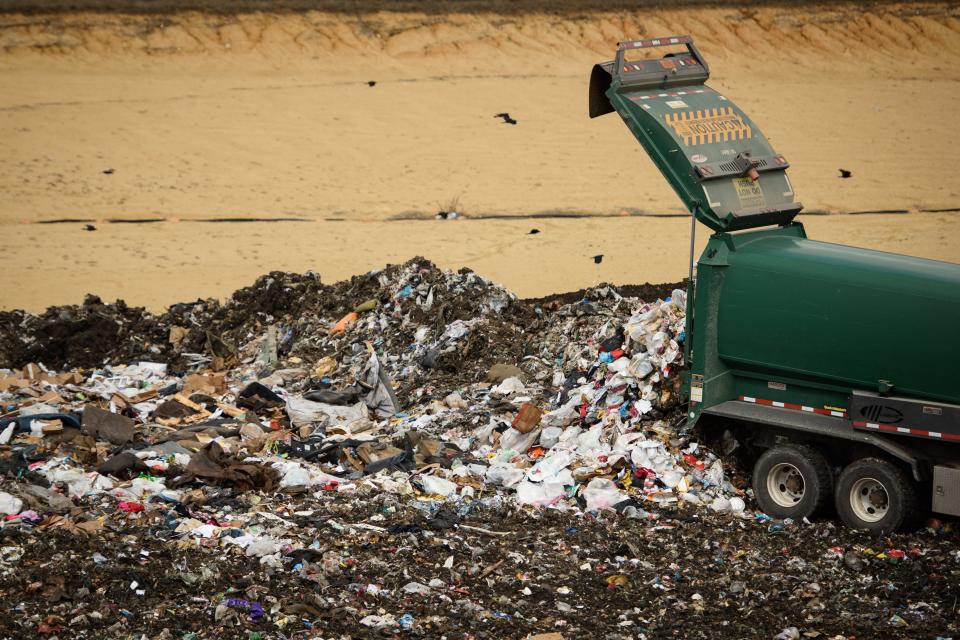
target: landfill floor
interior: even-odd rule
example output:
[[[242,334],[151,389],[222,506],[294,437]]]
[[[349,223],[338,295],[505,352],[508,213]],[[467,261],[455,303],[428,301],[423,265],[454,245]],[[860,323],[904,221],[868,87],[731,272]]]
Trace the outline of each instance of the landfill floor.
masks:
[[[89,298],[84,305],[52,308],[42,315],[0,312],[0,555],[0,638],[290,639],[295,638],[781,638],[950,638],[960,633],[960,549],[955,521],[928,518],[909,531],[876,537],[844,528],[826,513],[810,522],[772,519],[758,509],[735,440],[684,430],[679,388],[685,338],[682,283],[594,289],[526,301],[467,270],[448,272],[418,258],[343,282],[324,285],[315,274],[269,274],[222,303],[213,299],[175,305],[161,315]]]
[[[518,638],[554,632],[565,638],[769,638],[794,625],[810,638],[947,637],[957,632],[957,545],[926,532],[879,541],[824,522],[771,531],[769,526],[693,514],[667,513],[653,526],[612,515],[595,519],[548,511],[475,512],[461,521],[505,534],[494,536],[456,528],[431,529],[429,519],[409,507],[386,515],[376,501],[331,498],[298,501],[297,509],[314,510],[312,516],[288,516],[300,524],[298,535],[305,541],[320,540],[320,549],[286,558],[282,568],[269,568],[239,553],[227,553],[215,546],[182,546],[143,518],[120,518],[94,541],[60,530],[34,535],[15,567],[16,578],[4,577],[3,600],[15,610],[0,623],[4,637],[34,637],[40,625],[58,637],[247,638],[255,631],[262,638],[379,638],[383,637]],[[216,621],[218,604],[230,598],[263,603],[264,615],[254,621],[248,607],[234,605]],[[394,621],[411,615],[412,629],[390,624],[380,630],[359,624],[370,614]],[[881,550],[890,545],[908,549],[907,558],[897,563],[872,557],[867,549]],[[295,564],[334,557],[331,568],[302,575]],[[443,584],[424,593],[406,594],[402,588],[411,581],[426,585],[435,578]],[[385,531],[351,528],[357,524],[371,524]],[[91,558],[95,551],[106,557],[100,564]],[[25,544],[25,539],[14,538],[3,545]],[[29,632],[23,622],[36,618]],[[844,563],[844,552],[857,558]]]

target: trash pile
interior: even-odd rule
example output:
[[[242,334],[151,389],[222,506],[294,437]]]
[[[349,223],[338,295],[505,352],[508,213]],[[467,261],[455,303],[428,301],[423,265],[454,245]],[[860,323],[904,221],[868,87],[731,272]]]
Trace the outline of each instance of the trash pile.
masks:
[[[459,358],[472,359],[481,351],[489,352],[477,362],[494,362],[497,355],[514,357],[524,346],[515,333],[534,320],[532,309],[508,292],[467,270],[454,273],[442,271],[421,257],[396,265],[331,285],[323,284],[317,274],[269,273],[251,286],[237,291],[225,302],[210,299],[174,305],[158,316],[119,301],[110,305],[89,294],[83,304],[49,308],[43,315],[33,315],[20,311],[0,312],[0,366],[19,368],[36,361],[54,369],[93,368],[111,363],[149,361],[169,364],[172,371],[185,372],[205,363],[226,371],[243,358],[239,348],[256,349],[269,338],[278,358],[297,357],[314,361],[327,354],[341,360],[352,347],[361,329],[389,357],[409,363],[418,355],[417,364],[437,375],[461,370]],[[456,354],[451,346],[469,333],[470,342]],[[495,332],[498,344],[488,343]]]
[[[0,317],[2,355],[9,367],[0,371],[0,540],[5,584],[21,586],[2,595],[15,614],[0,622],[0,635],[62,637],[359,637],[406,634],[430,637],[580,637],[605,628],[609,637],[659,636],[690,627],[663,606],[696,620],[727,609],[731,619],[780,596],[805,604],[794,623],[800,628],[850,628],[851,619],[829,621],[815,575],[788,587],[740,575],[769,562],[801,575],[826,562],[822,547],[839,548],[842,581],[852,552],[866,574],[896,557],[925,594],[925,608],[895,609],[905,628],[946,631],[946,576],[960,573],[960,557],[950,523],[937,527],[942,543],[879,551],[839,539],[833,525],[775,522],[753,509],[749,491],[735,469],[681,428],[680,375],[683,369],[685,291],[672,287],[645,301],[605,284],[567,299],[523,301],[470,271],[446,272],[419,258],[331,286],[312,275],[270,274],[228,300],[176,305],[159,317],[89,298],[82,307],[53,308],[41,317],[9,312]],[[885,611],[907,597],[894,589],[869,611]],[[591,608],[624,603],[611,620],[595,621]],[[927,563],[939,577],[920,582],[916,567]],[[730,627],[729,638],[750,635],[739,622]],[[709,607],[702,593],[724,591]],[[20,361],[40,354],[57,364]],[[755,546],[773,535],[775,550]],[[812,549],[797,549],[799,538],[813,543]]]

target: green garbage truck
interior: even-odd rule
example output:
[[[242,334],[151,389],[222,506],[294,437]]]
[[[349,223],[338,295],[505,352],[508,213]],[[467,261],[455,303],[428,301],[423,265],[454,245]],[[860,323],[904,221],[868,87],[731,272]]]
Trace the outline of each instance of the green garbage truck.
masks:
[[[929,511],[960,516],[960,265],[807,239],[784,156],[776,152],[752,120],[723,93],[706,86],[710,69],[689,35],[619,43],[614,60],[595,65],[590,78],[589,116],[617,112],[691,213],[690,274],[686,313],[684,400],[688,403],[687,423],[707,433],[729,431],[750,455],[753,491],[760,508],[773,517],[801,519],[832,510],[849,526],[882,533],[910,526]],[[694,237],[698,221],[713,231],[694,268]]]

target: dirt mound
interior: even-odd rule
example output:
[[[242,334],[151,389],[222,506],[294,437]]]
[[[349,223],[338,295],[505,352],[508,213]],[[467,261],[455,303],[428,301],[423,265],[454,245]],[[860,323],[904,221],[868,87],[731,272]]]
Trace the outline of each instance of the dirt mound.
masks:
[[[517,348],[505,327],[512,323],[520,326],[534,317],[533,307],[466,269],[456,273],[442,271],[422,257],[331,285],[323,284],[317,274],[270,273],[259,278],[253,285],[239,290],[223,303],[210,299],[172,305],[166,312],[155,316],[141,308],[129,308],[122,300],[108,305],[92,295],[81,305],[51,307],[40,316],[18,311],[0,313],[0,365],[17,368],[29,362],[41,362],[50,367],[93,367],[109,362],[148,360],[177,364],[185,354],[227,355],[262,335],[271,326],[279,327],[282,352],[311,359],[325,355],[313,338],[318,335],[328,335],[333,324],[363,303],[384,308],[383,323],[395,325],[379,327],[383,342],[401,342],[400,351],[414,340],[413,329],[426,325],[439,336],[450,323],[488,320],[489,329],[498,328],[501,348]],[[475,336],[471,339],[487,343],[476,348],[493,356],[492,337]]]
[[[50,362],[50,366],[60,366],[75,362],[77,366],[92,367],[113,359],[131,356],[156,356],[155,346],[164,342],[166,337],[161,319],[138,307],[128,307],[122,300],[106,305],[97,297],[88,295],[82,305],[50,307],[45,313],[38,315],[29,314],[22,311],[3,312],[0,317],[0,366],[15,367],[30,361]]]
[[[685,290],[687,284],[685,280],[680,282],[657,284],[646,283],[642,284],[617,286],[608,284],[602,284],[595,287],[564,293],[559,293],[537,298],[524,299],[523,302],[533,305],[546,307],[570,304],[581,300],[597,289],[611,286],[620,296],[638,298],[644,300],[667,299],[675,289]]]
[[[18,14],[0,15],[0,52],[9,55],[27,53],[48,56],[78,55],[101,63],[121,53],[126,61],[132,56],[150,56],[155,61],[167,56],[200,56],[213,63],[231,65],[243,58],[243,65],[320,68],[342,75],[363,70],[399,70],[411,64],[433,64],[446,72],[475,70],[480,59],[486,69],[518,71],[517,64],[536,65],[538,72],[577,69],[610,54],[618,40],[628,37],[695,32],[699,47],[713,58],[743,57],[743,43],[747,40],[757,69],[773,59],[804,66],[819,58],[830,57],[834,70],[870,68],[883,75],[909,66],[915,74],[935,73],[931,66],[917,62],[960,55],[958,7],[937,3],[874,3],[866,13],[862,3],[811,5],[798,12],[794,6],[739,2],[736,6],[673,6],[664,8],[657,3],[630,3],[632,10],[624,11],[615,5],[589,8],[573,4],[561,15],[539,12],[537,4],[466,3],[461,14],[446,6],[443,16],[428,12],[387,10],[374,13],[334,13],[307,9],[305,2],[298,12],[257,12],[199,13],[184,2],[155,3],[150,15],[122,12]],[[103,9],[102,2],[68,3],[71,8]],[[216,3],[189,4],[201,10]],[[402,3],[395,7],[415,9]]]

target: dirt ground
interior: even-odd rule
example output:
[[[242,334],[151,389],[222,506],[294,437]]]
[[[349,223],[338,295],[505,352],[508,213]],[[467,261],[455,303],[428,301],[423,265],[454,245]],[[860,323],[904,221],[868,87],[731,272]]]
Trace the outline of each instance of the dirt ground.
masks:
[[[792,164],[791,178],[808,212],[910,211],[910,215],[808,217],[813,237],[949,260],[960,257],[959,214],[929,211],[960,208],[960,186],[952,169],[958,135],[950,123],[960,75],[960,8],[946,3],[818,6],[705,7],[568,14],[287,13],[138,15],[93,13],[0,15],[0,230],[7,248],[0,260],[7,282],[32,285],[2,287],[0,307],[38,309],[48,304],[77,301],[85,290],[156,307],[184,298],[226,294],[270,269],[315,270],[329,281],[423,253],[445,266],[469,265],[523,295],[543,295],[598,282],[674,281],[687,273],[687,222],[681,219],[619,218],[436,222],[387,222],[431,217],[443,208],[469,216],[681,214],[680,202],[615,115],[589,121],[586,105],[589,66],[612,55],[617,40],[637,36],[691,32],[712,67],[712,85],[739,102]],[[186,221],[223,217],[297,217],[309,223],[214,225]],[[104,225],[99,220],[181,219],[181,225]],[[91,220],[98,231],[82,233],[82,225],[21,225],[64,218]],[[511,127],[492,116],[505,110],[519,121]],[[598,266],[588,258],[602,252],[608,257]],[[851,179],[840,179],[839,167],[854,172]]]

